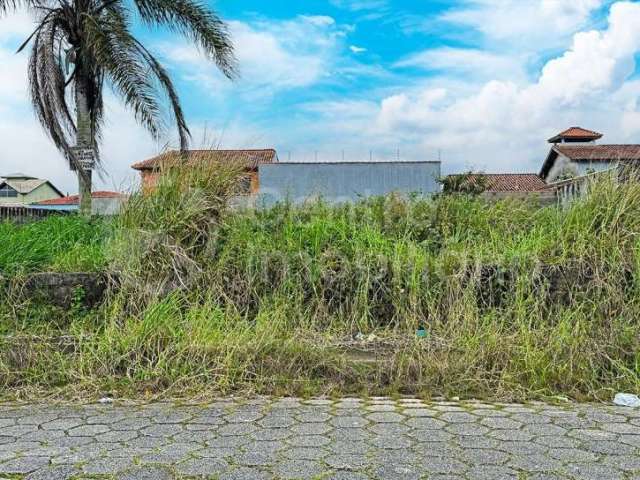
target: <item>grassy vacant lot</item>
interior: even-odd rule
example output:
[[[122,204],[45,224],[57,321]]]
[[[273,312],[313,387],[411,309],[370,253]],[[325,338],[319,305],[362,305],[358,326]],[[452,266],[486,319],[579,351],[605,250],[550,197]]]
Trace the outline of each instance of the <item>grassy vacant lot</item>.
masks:
[[[640,389],[640,184],[617,187],[607,181],[593,187],[592,195],[566,209],[510,201],[488,204],[474,197],[448,196],[430,200],[377,199],[336,207],[318,204],[302,208],[283,206],[263,211],[230,212],[225,206],[236,185],[236,173],[200,171],[184,176],[170,175],[154,195],[133,198],[125,214],[107,224],[74,218],[54,219],[25,227],[0,226],[1,243],[14,246],[0,253],[0,270],[18,280],[25,272],[44,269],[117,271],[121,287],[99,309],[64,312],[23,301],[5,281],[0,318],[4,335],[0,349],[0,386],[17,395],[34,392],[67,395],[189,395],[227,393],[235,391],[301,395],[325,393],[449,395],[507,399],[561,395],[580,399],[607,398],[615,391]],[[427,336],[415,335],[422,326]]]

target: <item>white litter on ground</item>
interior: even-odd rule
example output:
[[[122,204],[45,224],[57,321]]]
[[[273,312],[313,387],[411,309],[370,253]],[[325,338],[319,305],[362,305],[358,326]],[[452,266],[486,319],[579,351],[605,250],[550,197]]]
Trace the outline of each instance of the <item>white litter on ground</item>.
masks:
[[[632,407],[636,408],[640,407],[640,399],[637,395],[633,394],[623,393],[617,393],[614,398],[614,404],[621,406]]]

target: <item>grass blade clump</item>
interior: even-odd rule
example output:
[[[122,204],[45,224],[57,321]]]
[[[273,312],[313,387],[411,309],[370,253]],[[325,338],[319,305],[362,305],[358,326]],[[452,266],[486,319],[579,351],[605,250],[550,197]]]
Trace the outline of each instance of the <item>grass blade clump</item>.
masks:
[[[189,157],[188,163],[183,163],[181,158],[176,158],[174,162],[165,164],[158,185],[152,191],[132,196],[117,222],[114,239],[109,248],[112,263],[111,268],[117,273],[130,306],[137,307],[146,305],[148,299],[165,294],[177,288],[186,288],[195,283],[203,270],[202,266],[213,247],[218,225],[230,202],[240,191],[245,174],[242,165],[233,162],[225,163],[214,163],[194,154]]]
[[[40,221],[22,225],[8,221],[0,222],[0,274],[10,276],[38,271],[97,271],[105,267],[106,260],[102,247],[109,234],[108,220],[80,218],[74,215],[68,216],[50,216]]]

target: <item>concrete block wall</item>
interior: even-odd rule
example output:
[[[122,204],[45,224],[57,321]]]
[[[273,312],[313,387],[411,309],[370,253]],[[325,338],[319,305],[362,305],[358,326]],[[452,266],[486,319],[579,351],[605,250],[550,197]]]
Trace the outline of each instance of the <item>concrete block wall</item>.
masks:
[[[367,197],[385,195],[392,193],[428,195],[441,191],[438,181],[441,175],[440,162],[415,161],[417,162],[358,162],[326,163],[278,163],[261,165],[259,169],[259,186],[258,205],[267,206],[287,200],[297,204],[320,198],[328,202],[335,203],[354,201]]]

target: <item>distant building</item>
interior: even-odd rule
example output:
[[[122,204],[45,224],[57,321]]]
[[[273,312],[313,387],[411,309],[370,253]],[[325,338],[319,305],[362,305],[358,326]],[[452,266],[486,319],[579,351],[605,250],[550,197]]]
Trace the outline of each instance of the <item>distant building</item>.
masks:
[[[554,201],[555,193],[536,173],[472,173],[470,174],[454,174],[446,177],[443,189],[445,193],[457,192],[476,193],[485,198],[497,200],[505,198],[537,198],[544,201]]]
[[[289,200],[298,203],[311,199],[321,198],[331,202],[352,201],[372,196],[383,195],[395,192],[406,194],[431,194],[439,191],[440,162],[435,161],[357,162],[308,162],[302,163],[280,162],[276,151],[272,149],[263,150],[202,150],[188,151],[184,156],[175,150],[132,165],[141,175],[143,190],[154,188],[164,169],[183,161],[187,166],[191,162],[238,162],[249,175],[244,198],[251,203],[257,199],[261,205],[270,205],[279,201]]]
[[[348,202],[374,196],[381,196],[393,193],[408,195],[430,195],[440,191],[439,179],[441,172],[439,161],[396,161],[382,162],[371,161],[367,162],[330,162],[280,163],[260,166],[260,189],[259,204],[268,206],[280,201],[290,201],[294,203],[301,203],[309,200],[320,199],[333,203]]]
[[[473,173],[469,174],[454,174],[447,177],[453,180],[460,180],[451,182],[461,188],[465,188],[469,186],[476,187],[485,192],[492,193],[515,192],[533,192],[545,190],[549,187],[536,173]]]
[[[640,145],[634,144],[597,144],[596,142],[604,136],[600,133],[578,127],[572,127],[547,140],[552,146],[541,168],[540,175],[548,185],[557,182],[561,182],[595,173],[601,172],[615,168],[622,162],[640,160]]]
[[[277,163],[278,159],[276,151],[272,149],[262,149],[260,150],[189,150],[184,155],[177,151],[170,151],[144,161],[135,164],[131,167],[140,172],[143,190],[151,189],[156,186],[160,177],[165,169],[178,164],[193,162],[231,163],[236,162],[243,166],[249,178],[247,189],[248,194],[257,194],[259,189],[259,181],[258,170],[260,165]]]
[[[47,180],[37,178],[20,173],[14,173],[0,177],[0,205],[27,205],[45,200],[60,198],[64,196],[62,192],[55,187],[52,183]]]
[[[128,195],[119,192],[107,191],[96,191],[92,193],[92,215],[113,215],[118,213],[128,198]],[[79,195],[73,195],[55,199],[47,200],[34,204],[33,207],[44,210],[69,211],[77,211],[79,208]]]

